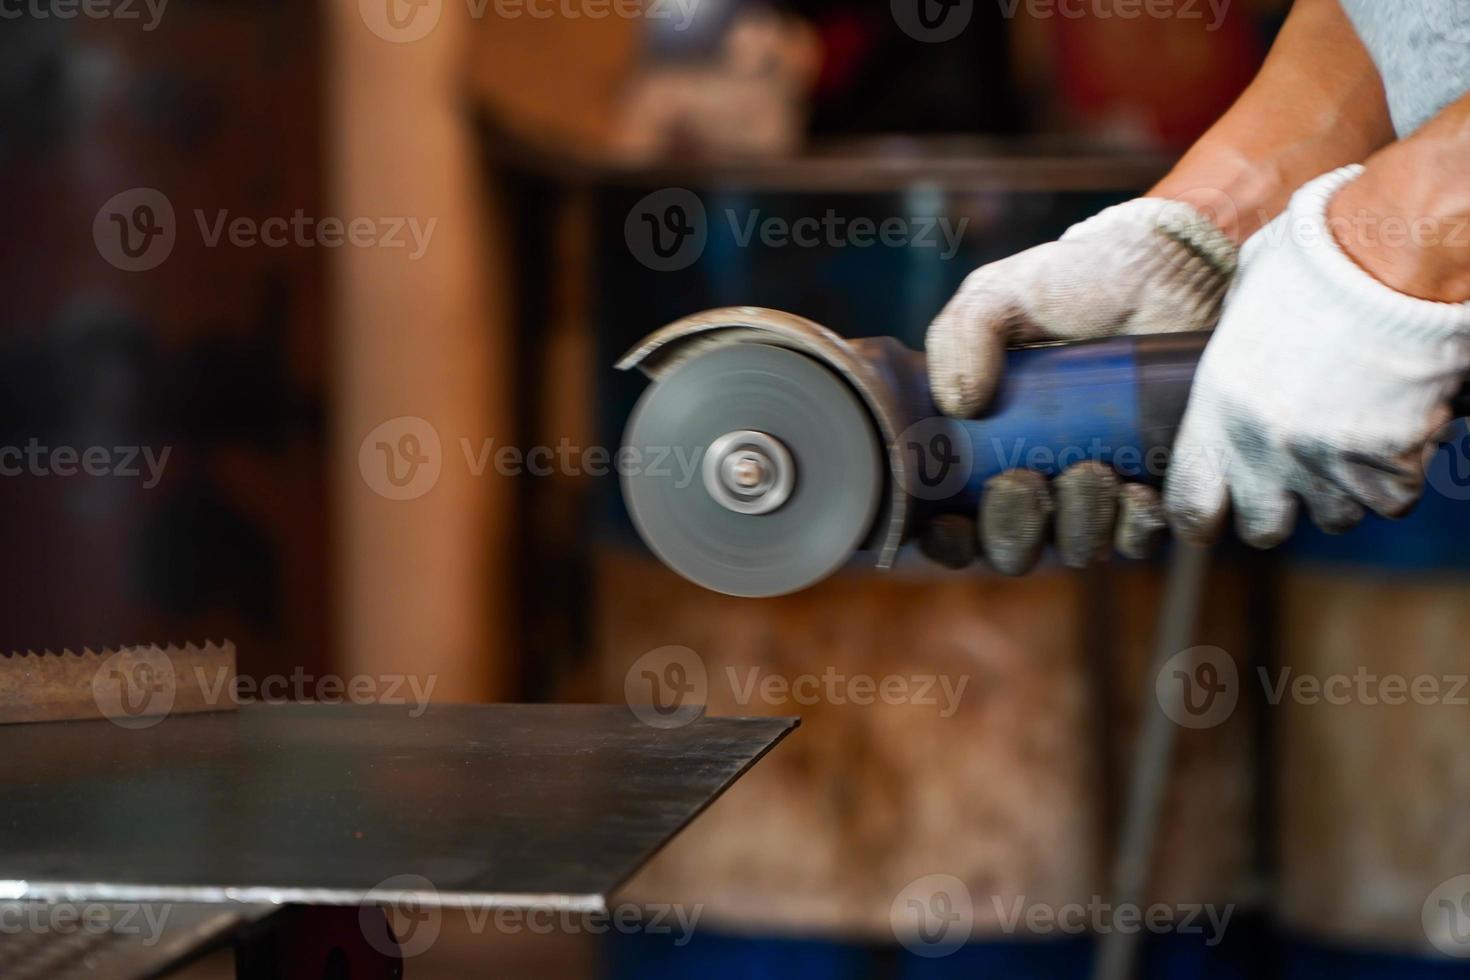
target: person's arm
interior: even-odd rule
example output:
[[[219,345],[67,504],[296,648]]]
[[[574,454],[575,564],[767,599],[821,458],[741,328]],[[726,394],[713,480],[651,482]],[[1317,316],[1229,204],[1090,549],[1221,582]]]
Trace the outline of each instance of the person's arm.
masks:
[[[1266,548],[1290,534],[1301,501],[1321,528],[1346,531],[1371,511],[1389,518],[1404,515],[1422,495],[1426,461],[1451,414],[1450,400],[1470,372],[1470,97],[1465,97],[1414,135],[1373,156],[1366,165],[1349,165],[1313,181],[1295,195],[1284,215],[1245,244],[1234,292],[1199,367],[1167,476],[1165,500],[1171,525],[1183,536],[1208,541],[1220,532],[1228,508],[1244,541]]]
[[[927,342],[931,388],[936,404],[949,415],[968,417],[983,411],[997,387],[1007,345],[1026,341],[1212,329],[1236,270],[1238,245],[1279,212],[1296,187],[1345,163],[1360,161],[1393,138],[1391,122],[1379,75],[1337,0],[1298,0],[1259,75],[1239,100],[1148,196],[1111,208],[1070,230],[1060,239],[973,271],[930,327]],[[1147,486],[1121,486],[1105,467],[1079,467],[1050,484],[1038,475],[1021,469],[1000,475],[986,486],[979,516],[979,546],[992,567],[1012,575],[1034,566],[1052,529],[1064,563],[1081,566],[1116,547],[1129,556],[1144,553],[1164,521],[1157,494]]]
[[[1373,278],[1399,292],[1425,300],[1454,303],[1470,302],[1470,95],[1453,104],[1415,134],[1371,157],[1362,176],[1343,189],[1328,207],[1329,228],[1350,258]]]
[[[1284,210],[1292,194],[1306,182],[1338,167],[1362,161],[1395,138],[1380,75],[1338,0],[1297,0],[1257,77],[1227,113],[1185,154],[1171,172],[1146,195],[1186,202],[1208,215],[1237,246]]]

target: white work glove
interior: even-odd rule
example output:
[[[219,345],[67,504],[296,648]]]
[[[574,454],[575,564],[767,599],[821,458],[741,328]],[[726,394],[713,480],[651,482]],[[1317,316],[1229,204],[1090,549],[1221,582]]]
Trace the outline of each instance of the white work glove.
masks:
[[[982,267],[971,274],[929,328],[926,344],[931,390],[938,407],[950,416],[969,417],[982,413],[997,388],[1007,346],[1046,340],[1079,340],[1120,335],[1211,330],[1236,266],[1236,249],[1226,235],[1199,211],[1182,202],[1144,198],[1117,205],[1070,229],[1058,240]],[[978,546],[993,567],[1006,574],[1023,574],[1036,564],[1055,513],[1055,538],[1063,563],[1076,567],[1106,555],[1114,543],[1125,555],[1144,555],[1165,523],[1157,493],[1141,484],[1121,487],[1114,473],[1099,463],[1082,463],[1060,476],[1052,485],[1033,471],[1013,470],[991,479],[985,490],[979,514]],[[950,522],[935,531],[942,541],[926,551],[948,564],[959,564],[967,531]]]
[[[1366,509],[1387,516],[1402,516],[1421,496],[1426,453],[1433,451],[1435,434],[1450,420],[1449,404],[1470,365],[1470,304],[1436,303],[1409,297],[1383,285],[1355,264],[1336,241],[1324,217],[1330,199],[1364,169],[1355,165],[1326,175],[1299,189],[1284,214],[1250,239],[1242,250],[1241,267],[1221,322],[1202,358],[1166,479],[1165,505],[1176,534],[1202,543],[1218,536],[1228,502],[1233,504],[1239,536],[1256,547],[1274,547],[1291,533],[1300,497],[1323,530],[1341,532],[1361,521]]]

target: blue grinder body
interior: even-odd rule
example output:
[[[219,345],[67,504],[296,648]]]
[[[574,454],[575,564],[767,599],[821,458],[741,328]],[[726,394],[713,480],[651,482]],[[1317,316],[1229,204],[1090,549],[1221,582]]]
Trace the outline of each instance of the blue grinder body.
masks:
[[[1026,468],[1052,477],[1083,460],[1103,462],[1129,481],[1158,484],[1162,479],[1207,333],[1180,333],[1037,346],[1010,350],[998,393],[979,419],[946,419],[932,401],[923,355],[878,348],[873,354],[881,373],[899,391],[906,427],[896,439],[908,471],[907,484],[917,514],[975,510],[987,480],[1009,469]]]

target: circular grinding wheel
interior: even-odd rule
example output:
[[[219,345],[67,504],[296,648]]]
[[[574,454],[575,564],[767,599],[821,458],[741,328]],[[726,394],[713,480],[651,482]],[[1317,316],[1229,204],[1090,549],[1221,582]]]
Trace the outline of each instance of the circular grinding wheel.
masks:
[[[642,538],[666,565],[705,588],[736,596],[765,597],[790,593],[823,579],[843,564],[862,543],[875,518],[884,487],[885,463],[870,417],[860,400],[838,376],[813,359],[785,348],[751,343],[718,348],[688,360],[644,392],[625,432],[622,480],[625,503]],[[777,508],[764,513],[740,513],[719,501],[706,484],[704,450],[731,432],[752,432],[772,437],[785,447],[795,477],[789,494]]]

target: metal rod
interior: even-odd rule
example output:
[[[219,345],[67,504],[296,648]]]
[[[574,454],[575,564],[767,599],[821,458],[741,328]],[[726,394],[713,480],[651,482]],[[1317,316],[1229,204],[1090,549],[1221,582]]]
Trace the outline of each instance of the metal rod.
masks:
[[[1176,542],[1169,560],[1165,593],[1160,611],[1154,652],[1145,680],[1144,715],[1135,748],[1132,772],[1112,878],[1113,906],[1142,907],[1146,899],[1163,799],[1167,785],[1177,726],[1171,719],[1182,706],[1183,688],[1172,684],[1156,690],[1155,678],[1170,658],[1192,645],[1208,564],[1209,548]],[[1135,975],[1139,932],[1110,929],[1100,940],[1094,980],[1128,980]],[[1164,705],[1164,698],[1181,700],[1179,705]]]

